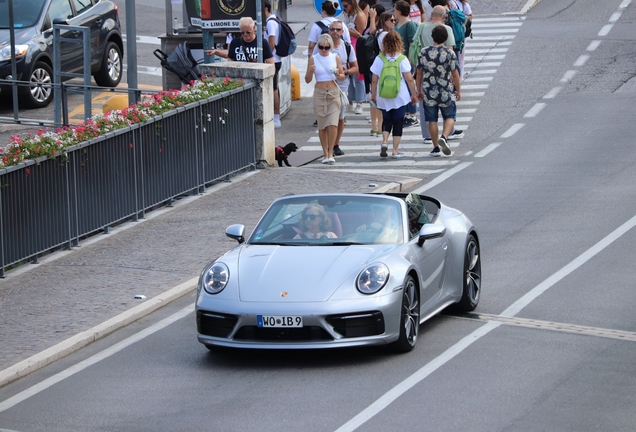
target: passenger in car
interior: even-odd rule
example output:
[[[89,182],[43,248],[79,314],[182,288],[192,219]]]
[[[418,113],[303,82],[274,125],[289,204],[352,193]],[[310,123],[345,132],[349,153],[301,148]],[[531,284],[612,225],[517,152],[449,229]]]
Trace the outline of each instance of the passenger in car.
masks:
[[[377,243],[395,243],[399,241],[399,228],[393,206],[383,205],[371,205],[372,215],[372,222],[369,224],[364,224],[355,229],[358,234],[371,233],[375,235],[374,241]]]
[[[311,203],[304,208],[299,217],[300,227],[297,234],[293,239],[301,239],[306,238],[310,239],[327,238],[337,238],[336,234],[331,231],[331,220],[328,216],[323,207],[319,204]]]

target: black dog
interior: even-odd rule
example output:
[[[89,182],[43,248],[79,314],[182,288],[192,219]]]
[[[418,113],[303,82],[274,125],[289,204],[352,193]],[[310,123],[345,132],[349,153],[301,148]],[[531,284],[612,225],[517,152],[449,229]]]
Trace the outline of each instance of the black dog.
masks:
[[[278,167],[282,167],[284,162],[286,166],[291,167],[291,165],[288,161],[288,156],[293,152],[297,151],[298,148],[296,144],[291,142],[286,145],[277,147],[275,153],[276,159],[278,162]]]

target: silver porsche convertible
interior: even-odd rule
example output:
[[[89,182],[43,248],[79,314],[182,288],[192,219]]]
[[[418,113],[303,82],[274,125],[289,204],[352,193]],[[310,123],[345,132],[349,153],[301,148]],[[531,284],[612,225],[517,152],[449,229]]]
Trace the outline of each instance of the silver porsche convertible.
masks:
[[[209,348],[217,346],[270,349],[307,349],[391,344],[398,352],[412,351],[417,341],[420,324],[450,305],[466,312],[477,307],[481,290],[481,266],[479,240],[476,228],[463,213],[425,195],[397,194],[335,194],[286,196],[273,201],[246,242],[244,225],[232,225],[226,229],[227,236],[236,239],[239,245],[205,267],[200,276],[196,304],[196,319],[199,341]]]

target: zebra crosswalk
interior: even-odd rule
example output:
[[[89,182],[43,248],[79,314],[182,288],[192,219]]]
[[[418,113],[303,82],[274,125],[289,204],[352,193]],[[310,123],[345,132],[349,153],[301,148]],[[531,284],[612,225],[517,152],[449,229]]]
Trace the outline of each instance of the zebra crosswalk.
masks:
[[[352,112],[347,112],[346,123],[340,143],[341,148],[346,154],[336,158],[336,163],[332,165],[320,164],[321,158],[307,165],[308,168],[370,174],[389,174],[428,175],[439,174],[456,166],[463,156],[469,155],[461,152],[461,139],[447,141],[453,154],[436,158],[430,157],[429,153],[432,149],[432,144],[424,144],[420,125],[404,128],[400,150],[405,155],[402,159],[384,158],[379,157],[382,138],[370,134],[369,105],[363,104],[363,114],[357,116]],[[457,104],[456,129],[467,131],[482,99],[485,95],[523,22],[524,17],[506,17],[478,18],[472,19],[473,38],[466,40],[464,55],[464,77],[462,83],[462,98]],[[298,151],[322,151],[317,130]],[[313,97],[313,83],[307,84],[301,83],[301,97]],[[306,70],[306,61],[292,60],[303,77]]]

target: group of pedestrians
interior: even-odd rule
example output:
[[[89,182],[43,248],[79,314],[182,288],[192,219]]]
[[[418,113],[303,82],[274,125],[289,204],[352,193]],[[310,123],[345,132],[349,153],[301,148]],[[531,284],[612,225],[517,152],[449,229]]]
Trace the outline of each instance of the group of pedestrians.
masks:
[[[322,18],[311,27],[308,39],[308,64],[305,80],[308,84],[315,79],[314,108],[323,155],[322,164],[334,164],[336,156],[345,154],[338,144],[344,130],[346,109],[350,108],[357,114],[363,114],[362,103],[368,100],[370,105],[371,136],[382,136],[380,157],[389,157],[388,148],[391,143],[391,157],[397,159],[405,156],[399,150],[403,128],[420,124],[424,143],[433,143],[432,157],[451,153],[448,140],[463,138],[463,131],[453,129],[456,116],[455,101],[461,99],[460,84],[463,68],[463,53],[456,45],[452,28],[444,23],[449,9],[461,9],[466,16],[473,17],[468,0],[429,0],[426,9],[420,0],[341,0],[343,13],[340,19],[335,18],[338,5],[328,0],[322,3]],[[264,63],[275,64],[274,89],[274,126],[280,127],[280,100],[278,90],[278,79],[282,58],[275,53],[280,36],[280,25],[273,15],[270,0],[263,0],[266,22],[262,43]],[[231,40],[228,50],[209,49],[205,53],[239,61],[258,62],[256,24],[252,18],[244,17],[239,20],[240,36]],[[368,74],[360,73],[356,51],[357,41],[366,34],[373,35],[381,52],[373,61]],[[409,58],[409,49],[417,34],[423,47],[414,63]],[[386,82],[392,82],[396,93],[383,92]],[[440,135],[437,124],[439,111],[445,121]]]
[[[345,123],[346,100],[343,93],[348,95],[350,103],[356,113],[361,113],[362,87],[370,105],[371,136],[382,136],[380,157],[388,157],[391,143],[391,157],[397,159],[405,156],[399,150],[403,128],[420,124],[424,142],[434,144],[430,156],[451,155],[448,140],[463,138],[463,131],[454,129],[456,114],[456,101],[461,99],[462,50],[456,46],[452,28],[444,23],[449,9],[461,9],[466,16],[472,17],[472,12],[466,0],[428,0],[428,9],[419,1],[342,0],[343,14],[339,19],[334,17],[337,8],[330,0],[322,3],[322,19],[312,26],[309,36],[308,65],[305,81],[309,83],[315,78],[314,106],[323,154],[322,164],[334,164],[336,156],[344,154],[338,145]],[[368,33],[374,35],[381,53],[374,60],[367,77],[359,73],[355,46],[359,38]],[[414,64],[409,60],[409,49],[417,34],[420,39],[421,49]],[[437,123],[440,112],[445,123],[440,134]],[[395,92],[384,91],[387,82],[394,84]],[[420,120],[416,119],[419,107]]]

